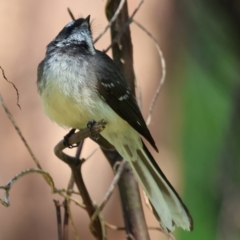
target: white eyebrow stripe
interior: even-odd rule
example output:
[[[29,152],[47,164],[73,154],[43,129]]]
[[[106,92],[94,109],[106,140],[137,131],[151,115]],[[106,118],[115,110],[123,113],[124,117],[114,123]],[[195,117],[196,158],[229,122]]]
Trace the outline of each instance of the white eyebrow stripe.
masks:
[[[74,21],[73,21],[71,22],[70,22],[65,26],[66,28],[71,27],[74,23]]]

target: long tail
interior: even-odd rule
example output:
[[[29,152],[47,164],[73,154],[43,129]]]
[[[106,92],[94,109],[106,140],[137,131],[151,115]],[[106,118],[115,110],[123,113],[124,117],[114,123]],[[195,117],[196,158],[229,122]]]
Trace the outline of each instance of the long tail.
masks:
[[[144,190],[151,203],[154,213],[161,225],[164,230],[170,232],[174,230],[176,226],[183,228],[185,230],[191,231],[193,228],[193,222],[188,210],[175,190],[165,176],[146,147],[142,141],[141,148],[139,145],[136,149],[132,149],[134,144],[131,144],[131,148],[125,144],[123,147],[126,151],[121,151],[124,158],[129,161],[135,173],[140,184]]]

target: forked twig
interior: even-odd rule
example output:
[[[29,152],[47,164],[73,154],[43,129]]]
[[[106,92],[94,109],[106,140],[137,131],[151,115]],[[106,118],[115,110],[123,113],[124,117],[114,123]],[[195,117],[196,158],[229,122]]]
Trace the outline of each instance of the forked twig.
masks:
[[[94,205],[87,189],[84,182],[81,172],[81,167],[83,163],[78,157],[72,157],[64,153],[63,151],[66,147],[63,140],[55,146],[54,151],[56,156],[67,164],[68,164],[72,171],[76,185],[81,195],[86,208],[86,210],[90,218],[93,215],[96,209]],[[70,145],[78,143],[87,137],[89,137],[93,134],[99,134],[105,127],[106,123],[103,119],[95,124],[91,129],[86,128],[72,135],[68,138],[68,142]],[[90,229],[91,231],[97,239],[102,240],[106,239],[106,235],[105,226],[100,215],[98,215],[92,225]]]
[[[139,10],[144,1],[145,0],[140,0],[139,4],[137,6],[134,10],[132,14],[119,32],[114,38],[111,42],[109,46],[104,50],[102,51],[105,52],[105,53],[109,51],[109,50],[112,46],[115,42],[116,43],[121,36],[127,28],[132,22],[135,15]]]
[[[149,111],[146,123],[149,125],[151,121],[153,109],[155,105],[156,101],[158,97],[163,84],[164,84],[166,75],[166,66],[164,57],[160,47],[157,41],[149,31],[138,22],[135,20],[133,20],[133,24],[134,23],[150,37],[150,39],[154,42],[156,47],[159,54],[160,59],[162,68],[162,75],[160,79],[159,84],[156,91],[154,96],[151,102],[149,109]]]
[[[111,27],[113,23],[116,19],[121,11],[122,8],[126,0],[121,0],[121,1],[118,7],[113,16],[107,25],[99,35],[99,36],[95,38],[94,43],[94,44],[105,34],[108,29],[109,28]]]

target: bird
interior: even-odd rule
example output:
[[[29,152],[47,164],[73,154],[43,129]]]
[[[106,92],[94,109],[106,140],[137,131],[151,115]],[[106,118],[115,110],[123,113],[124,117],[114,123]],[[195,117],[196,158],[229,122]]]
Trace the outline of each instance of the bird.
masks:
[[[118,152],[125,160],[129,162],[137,180],[147,196],[162,229],[167,232],[175,231],[175,227],[179,227],[190,232],[193,228],[193,220],[187,208],[156,162],[144,143],[142,137],[146,139],[157,152],[158,150],[154,140],[145,122],[133,93],[129,87],[122,72],[108,55],[96,49],[93,42],[90,19],[90,15],[85,18],[79,18],[68,23],[50,43],[48,43],[45,57],[38,66],[37,75],[37,87],[43,108],[46,114],[49,118],[60,126],[67,128],[80,129],[86,128],[87,124],[93,119],[97,121],[104,119],[107,124],[105,129],[100,133],[107,141],[113,145]]]

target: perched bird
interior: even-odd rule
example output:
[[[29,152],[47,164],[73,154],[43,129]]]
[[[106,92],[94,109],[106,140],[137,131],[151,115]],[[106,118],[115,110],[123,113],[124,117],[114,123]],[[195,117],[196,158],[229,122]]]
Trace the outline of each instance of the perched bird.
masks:
[[[154,141],[146,125],[135,98],[127,84],[122,72],[117,67],[109,56],[95,48],[93,44],[90,22],[90,15],[86,19],[80,18],[67,24],[47,47],[46,55],[43,61],[38,65],[38,73],[37,86],[45,112],[49,118],[61,126],[72,128],[81,129],[86,128],[87,124],[93,119],[97,121],[104,119],[107,123],[105,130],[100,134],[112,144],[123,158],[129,162],[133,170],[138,181],[149,199],[160,224],[165,231],[173,231],[176,225],[186,230],[192,230],[192,219],[186,207],[153,158],[141,139],[141,135],[149,142],[156,151],[158,151]]]

